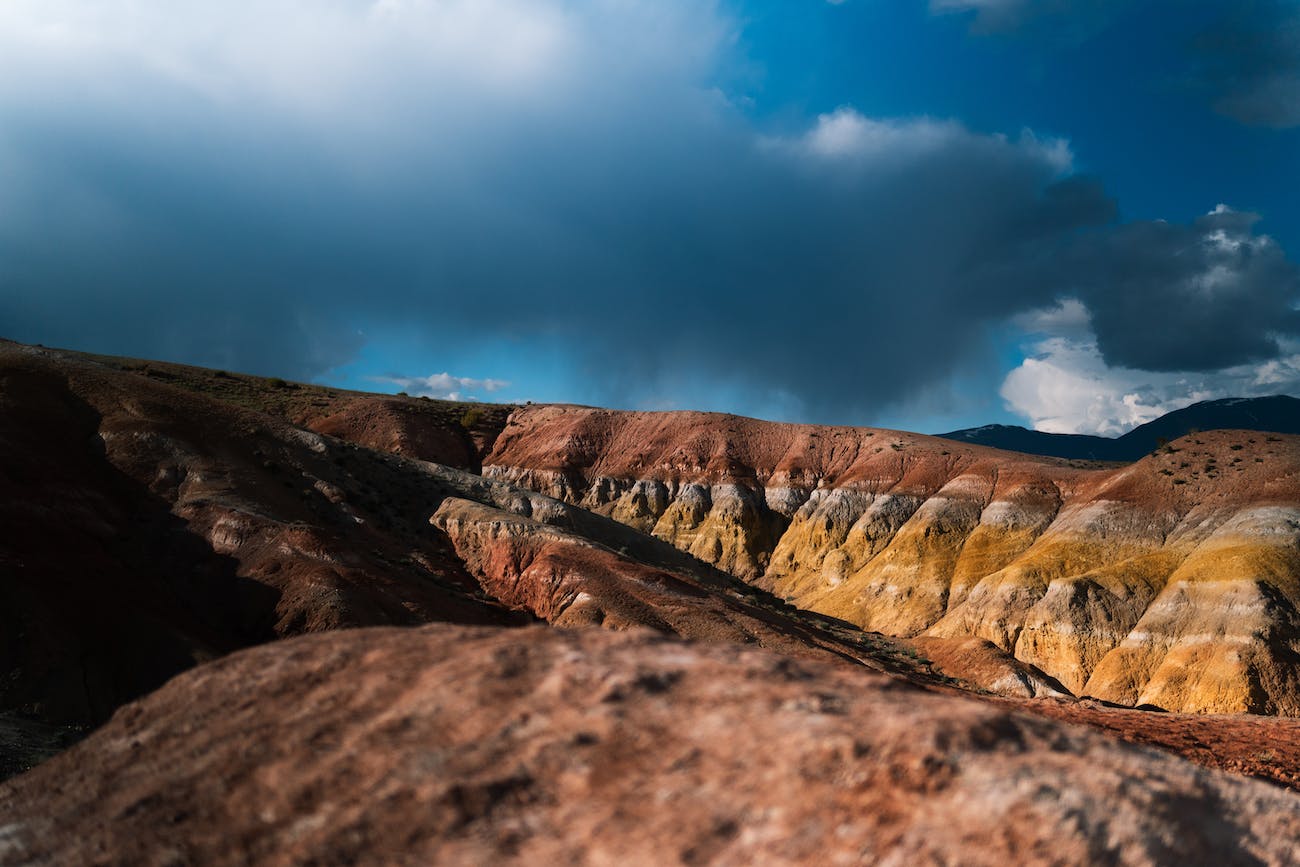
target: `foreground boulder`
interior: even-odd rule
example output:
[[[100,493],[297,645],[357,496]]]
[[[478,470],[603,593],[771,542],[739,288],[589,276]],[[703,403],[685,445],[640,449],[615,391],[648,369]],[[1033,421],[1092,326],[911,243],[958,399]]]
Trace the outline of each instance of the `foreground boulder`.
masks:
[[[1300,801],[1296,794],[1116,742],[1088,729],[1021,715],[981,700],[939,694],[858,668],[790,659],[763,651],[603,630],[507,629],[437,625],[415,629],[383,628],[319,634],[243,651],[180,676],[152,695],[119,711],[108,725],[68,752],[0,788],[0,864],[260,864],[705,863],[911,864],[1294,863],[1300,856]]]

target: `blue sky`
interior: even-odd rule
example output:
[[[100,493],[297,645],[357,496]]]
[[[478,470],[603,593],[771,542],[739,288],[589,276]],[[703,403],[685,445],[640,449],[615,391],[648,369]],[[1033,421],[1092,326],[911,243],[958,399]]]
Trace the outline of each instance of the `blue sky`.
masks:
[[[280,375],[359,388],[502,400],[570,401],[630,408],[704,408],[791,420],[878,424],[930,432],[1000,420],[1059,431],[1115,434],[1195,399],[1300,391],[1300,271],[1300,3],[1286,2],[1138,2],[1134,0],[863,0],[710,4],[643,0],[202,0],[179,7],[156,0],[14,0],[0,10],[0,334],[21,340]]]

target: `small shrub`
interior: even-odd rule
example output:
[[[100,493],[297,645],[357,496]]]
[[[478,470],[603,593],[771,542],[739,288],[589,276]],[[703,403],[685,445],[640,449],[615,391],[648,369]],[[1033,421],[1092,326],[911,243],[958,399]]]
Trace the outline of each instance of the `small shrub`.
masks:
[[[460,420],[460,425],[467,430],[471,429],[481,421],[484,412],[479,407],[472,407],[463,414]]]
[[[267,379],[267,384],[271,387],[279,389],[286,389],[290,387],[290,384],[284,379],[277,377],[272,377]]]

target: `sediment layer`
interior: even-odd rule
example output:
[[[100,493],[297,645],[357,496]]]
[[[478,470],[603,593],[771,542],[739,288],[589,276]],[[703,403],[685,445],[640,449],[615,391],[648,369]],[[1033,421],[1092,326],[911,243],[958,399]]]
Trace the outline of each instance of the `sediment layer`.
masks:
[[[1014,454],[920,435],[877,429],[779,424],[710,413],[629,413],[568,406],[530,406],[515,411],[483,465],[485,475],[548,494],[632,526],[794,603],[892,636],[982,639],[1040,669],[1076,694],[1179,711],[1300,715],[1300,614],[1300,437],[1221,430],[1180,438],[1130,466],[1104,466]]]

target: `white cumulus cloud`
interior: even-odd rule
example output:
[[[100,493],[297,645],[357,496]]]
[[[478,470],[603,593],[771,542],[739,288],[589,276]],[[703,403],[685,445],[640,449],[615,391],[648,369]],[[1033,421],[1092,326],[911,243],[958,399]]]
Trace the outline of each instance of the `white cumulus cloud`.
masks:
[[[455,401],[477,399],[477,392],[496,392],[509,386],[510,382],[489,378],[481,379],[477,378],[456,376],[446,372],[420,377],[390,376],[375,380],[395,385],[408,394]]]
[[[1231,397],[1261,396],[1300,391],[1300,342],[1285,341],[1280,357],[1263,363],[1238,365],[1211,372],[1153,372],[1108,365],[1089,326],[1087,311],[1077,300],[1069,299],[1056,306],[1017,317],[1014,323],[1040,338],[1029,347],[1028,357],[1007,375],[999,392],[1010,410],[1028,419],[1034,429],[1047,432],[1117,436],[1167,413],[1199,401]]]

